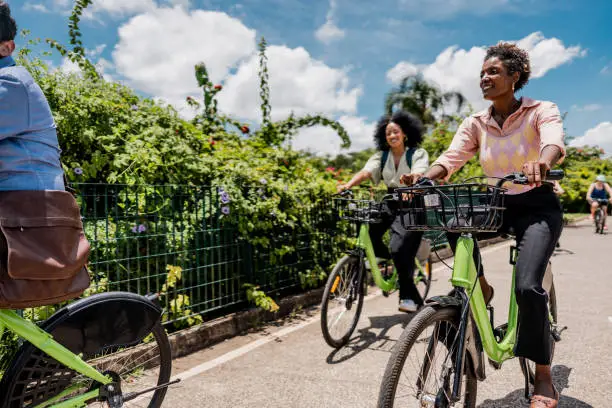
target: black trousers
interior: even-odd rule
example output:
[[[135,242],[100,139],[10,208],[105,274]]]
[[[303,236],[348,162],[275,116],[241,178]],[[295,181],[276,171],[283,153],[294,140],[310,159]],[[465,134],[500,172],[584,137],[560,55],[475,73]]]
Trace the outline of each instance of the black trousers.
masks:
[[[399,296],[401,300],[412,299],[417,305],[422,305],[423,301],[414,283],[415,257],[419,248],[423,232],[417,231],[407,231],[403,228],[400,216],[394,216],[389,211],[383,218],[383,222],[370,225],[370,235],[376,256],[387,259],[392,258],[398,272],[399,286]],[[384,234],[390,227],[390,243],[388,249],[384,244],[382,238]]]
[[[514,233],[519,251],[516,267],[515,293],[519,311],[517,341],[514,352],[516,356],[526,358],[538,364],[551,365],[551,338],[548,309],[548,295],[542,286],[545,271],[563,229],[563,214],[560,202],[550,186],[545,185],[523,194],[506,196],[504,220],[502,227],[498,233],[477,234],[476,238],[481,239],[510,232]],[[448,239],[454,252],[459,235],[448,233]],[[474,261],[481,266],[480,253],[476,245],[474,253]]]

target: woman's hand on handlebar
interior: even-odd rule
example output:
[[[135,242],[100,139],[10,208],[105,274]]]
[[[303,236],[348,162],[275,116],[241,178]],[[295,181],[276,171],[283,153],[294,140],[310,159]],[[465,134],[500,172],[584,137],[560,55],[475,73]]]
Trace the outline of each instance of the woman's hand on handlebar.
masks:
[[[546,162],[539,160],[541,161],[529,161],[524,164],[522,168],[523,174],[527,177],[528,185],[539,187],[545,179],[545,176],[551,168],[550,164]]]
[[[352,187],[347,184],[341,184],[337,186],[337,193],[341,193],[345,191],[350,189]]]
[[[400,183],[404,184],[404,185],[409,187],[412,186],[417,183],[419,179],[423,178],[423,174],[419,173],[415,173],[413,174],[403,174],[400,178]]]

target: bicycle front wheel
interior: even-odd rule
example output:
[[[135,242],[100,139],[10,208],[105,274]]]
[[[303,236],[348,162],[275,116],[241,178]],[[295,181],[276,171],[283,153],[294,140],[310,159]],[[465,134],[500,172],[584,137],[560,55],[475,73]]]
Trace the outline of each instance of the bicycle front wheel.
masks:
[[[117,345],[109,347],[86,359],[88,364],[119,382],[124,400],[123,408],[137,407],[160,408],[168,388],[161,388],[130,399],[129,394],[134,395],[159,385],[167,384],[170,379],[172,362],[170,346],[167,335],[159,321],[140,344],[128,348]],[[12,378],[7,388],[7,392],[1,408],[26,408],[35,407],[46,402],[52,406],[69,400],[91,391],[101,385],[66,367],[28,343],[16,363]],[[109,407],[108,402],[98,399],[87,402],[87,407]]]
[[[342,258],[334,268],[327,281],[323,296],[321,310],[321,327],[324,338],[328,345],[335,348],[340,348],[347,344],[357,325],[362,310],[365,292],[364,287],[365,266],[358,256],[350,255]]]
[[[455,357],[458,351],[458,332],[460,313],[458,309],[449,307],[437,309],[430,306],[422,309],[412,320],[404,331],[395,347],[386,367],[380,391],[378,403],[378,408],[405,407],[467,407],[472,408],[476,407],[477,379],[468,372],[458,373],[455,365]],[[453,405],[451,400],[452,384],[456,375],[463,375],[461,399]]]

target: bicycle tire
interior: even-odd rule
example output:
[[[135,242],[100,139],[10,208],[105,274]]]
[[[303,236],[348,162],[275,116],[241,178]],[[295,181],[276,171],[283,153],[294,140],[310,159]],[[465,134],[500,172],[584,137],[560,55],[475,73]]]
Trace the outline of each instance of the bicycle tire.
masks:
[[[556,292],[553,281],[549,295],[549,310],[552,320],[551,324],[557,324],[558,320],[557,309]],[[521,357],[519,357],[521,369],[524,376],[528,373],[525,372],[525,367],[527,367],[529,377],[528,377],[531,385],[534,386],[535,375],[534,364],[528,360]],[[554,357],[555,345],[555,340],[551,337],[551,362]]]
[[[428,306],[420,310],[405,329],[393,350],[386,367],[380,390],[377,408],[391,408],[393,407],[402,370],[410,353],[420,336],[429,326],[441,323],[448,323],[456,332],[460,319],[460,312],[458,308],[448,307],[438,309]],[[472,408],[476,407],[477,389],[478,382],[475,377],[471,375],[469,370],[463,370],[465,390],[463,394],[463,407]],[[415,399],[415,406],[420,406],[421,403]],[[415,352],[418,358],[420,354]],[[409,405],[403,404],[403,408]]]
[[[16,374],[8,386],[2,408],[26,408],[35,407],[73,385],[72,382],[85,384],[67,398],[71,398],[88,391],[96,385],[93,380],[79,380],[79,374],[66,367],[29,343],[25,343],[23,352],[17,362]],[[158,385],[167,384],[170,380],[172,365],[171,347],[166,332],[159,321],[151,330],[148,336],[152,335],[159,347],[159,361],[157,379],[155,383],[146,384],[142,390]],[[137,355],[136,362],[144,356],[148,359],[143,362],[146,366],[137,369],[139,375],[152,368],[158,362],[148,358],[150,345],[144,346],[140,344],[121,351],[115,350],[118,354],[130,349],[135,354],[129,354],[124,363],[132,362],[133,355]],[[144,405],[141,401],[149,398],[149,393],[134,400],[138,407],[160,408],[167,392],[167,388],[161,388],[151,393],[149,405]],[[110,368],[119,363],[107,358],[104,353],[110,350],[106,350],[86,361],[107,359],[97,364],[109,364],[104,368]],[[62,384],[61,389],[56,385],[54,389],[49,389],[48,385],[53,383]],[[127,408],[133,405],[127,400],[123,406]],[[136,347],[141,347],[140,354],[136,354]],[[130,383],[133,391],[139,391],[132,386],[135,383]],[[126,390],[122,388],[122,394],[126,395]],[[90,403],[104,403],[98,400]],[[112,349],[119,349],[119,344]],[[121,381],[122,386],[128,382]]]
[[[321,310],[321,327],[323,336],[327,344],[332,347],[338,349],[347,344],[358,323],[363,306],[364,297],[365,265],[357,256],[351,255],[347,255],[338,262],[332,271],[327,281],[322,299]],[[328,323],[328,317],[330,297],[340,284],[335,284],[337,278],[341,280],[340,275],[344,267],[352,268],[350,274],[351,281],[349,285],[353,282],[355,272],[359,281],[356,288],[354,288],[356,296],[356,300],[350,303],[350,308],[356,307],[355,314],[350,323],[346,332],[336,338],[330,333],[330,329]]]
[[[598,234],[602,233],[603,232],[603,228],[601,220],[602,220],[602,212],[600,208],[599,207],[596,211],[595,216],[595,233]]]

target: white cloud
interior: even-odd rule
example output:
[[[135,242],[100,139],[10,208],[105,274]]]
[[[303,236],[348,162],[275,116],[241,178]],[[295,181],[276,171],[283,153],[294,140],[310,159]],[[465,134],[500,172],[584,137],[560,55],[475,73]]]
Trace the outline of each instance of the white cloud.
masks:
[[[337,27],[333,21],[328,20],[322,26],[317,29],[315,33],[315,37],[320,41],[326,44],[328,44],[336,40],[343,38],[345,35],[344,31]]]
[[[44,4],[40,3],[38,3],[26,2],[23,7],[24,12],[25,11],[36,11],[45,13],[49,13],[50,11]]]
[[[550,70],[569,62],[578,57],[582,57],[586,56],[587,51],[578,46],[571,46],[566,48],[562,42],[556,38],[552,38],[546,39],[541,32],[534,32],[516,43],[521,48],[528,50],[530,57],[532,69],[532,78],[540,78]]]
[[[612,69],[610,65],[606,65],[601,69],[600,73],[603,74],[603,75],[612,73]]]
[[[399,84],[404,77],[409,76],[416,75],[419,71],[419,67],[416,65],[405,61],[401,61],[387,72],[386,76],[389,81],[394,84]]]
[[[599,104],[586,104],[588,105],[580,106],[576,105],[572,105],[572,110],[575,110],[579,112],[591,112],[598,111],[604,108],[603,107],[603,106]]]
[[[94,58],[100,55],[106,49],[107,45],[105,44],[99,44],[101,45],[97,45],[94,49],[89,50],[86,50],[86,55],[90,58]]]
[[[585,145],[598,146],[604,149],[608,153],[612,152],[612,122],[602,122],[595,127],[586,131],[584,135],[573,139],[570,144],[572,146],[583,146]]]
[[[110,61],[103,58],[99,58],[94,64],[97,71],[106,81],[110,82],[114,81],[114,77],[111,75],[110,71],[114,71],[114,64]],[[69,74],[77,73],[81,73],[80,67],[75,63],[68,59],[69,58],[64,57],[61,64],[58,69],[63,72]]]
[[[293,49],[283,46],[270,46],[267,50],[272,112],[273,120],[284,119],[292,113],[299,115],[317,113],[330,115],[355,113],[357,109],[357,102],[362,92],[361,87],[351,87],[346,70],[332,68],[320,61],[313,59],[303,47]],[[249,60],[241,64],[235,75],[228,78],[223,91],[219,95],[219,103],[220,109],[246,119],[256,120],[260,118],[260,108],[258,70],[258,57],[255,53]]]
[[[486,52],[486,47],[473,47],[469,50],[461,49],[457,46],[452,46],[441,52],[433,63],[420,68],[420,71],[426,79],[437,84],[444,92],[451,91],[461,92],[475,109],[482,109],[489,105],[482,97],[479,86],[479,74]],[[549,71],[571,61],[576,58],[584,56],[586,51],[577,46],[565,47],[561,41],[555,38],[546,39],[540,32],[535,32],[517,42],[517,44],[527,50],[530,55],[533,78],[538,78],[543,76]],[[388,78],[398,81],[396,73],[404,67],[415,66],[411,63],[402,61],[386,73]]]
[[[75,63],[68,59],[68,58],[64,57],[61,64],[59,68],[62,72],[69,74],[74,73],[80,73],[81,71],[80,67]]]
[[[246,27],[238,20],[220,12],[196,10],[189,12],[179,6],[174,8],[159,8],[134,17],[119,28],[119,40],[113,52],[113,59],[118,72],[135,88],[172,103],[179,108],[188,95],[199,94],[193,67],[200,62],[205,62],[212,81],[217,82],[221,81],[237,63],[253,54],[256,50],[255,31]]]
[[[330,0],[329,10],[326,17],[326,22],[320,27],[316,30],[315,35],[317,39],[325,44],[328,44],[332,42],[340,39],[345,36],[345,32],[337,26],[334,16],[337,5],[336,4],[336,0]]]
[[[335,155],[352,151],[357,151],[372,147],[374,147],[373,139],[373,135],[375,127],[375,122],[369,122],[363,117],[344,115],[338,119],[349,135],[352,143],[350,149],[340,149],[341,139],[332,129],[320,126],[303,129],[294,137],[292,144],[293,149],[309,151],[321,155]]]
[[[154,0],[95,0],[90,7],[89,7],[84,11],[83,16],[87,18],[93,18],[95,14],[106,13],[114,17],[122,17],[139,13],[150,11],[156,8],[157,6]]]

